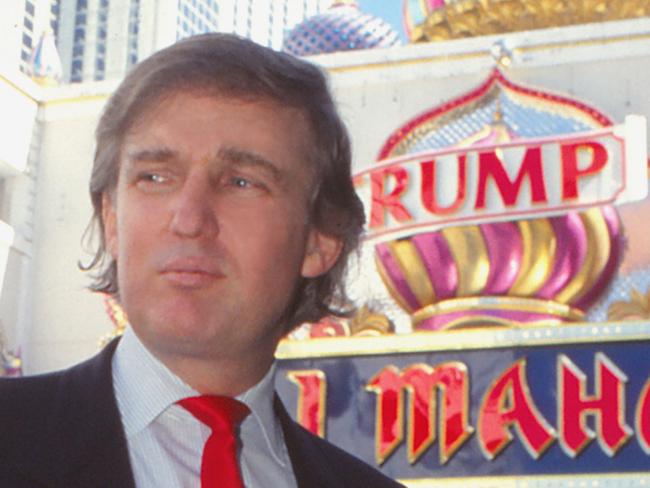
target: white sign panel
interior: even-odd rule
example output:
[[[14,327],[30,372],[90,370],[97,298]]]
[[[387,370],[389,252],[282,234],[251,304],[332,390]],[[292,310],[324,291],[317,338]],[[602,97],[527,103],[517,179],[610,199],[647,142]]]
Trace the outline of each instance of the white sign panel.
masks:
[[[522,139],[503,144],[446,149],[441,151],[421,153],[379,162],[355,175],[355,186],[364,203],[368,219],[367,239],[391,239],[451,226],[550,216],[601,205],[620,204],[645,198],[647,194],[647,176],[646,121],[642,116],[628,116],[623,124],[594,131],[536,139]]]

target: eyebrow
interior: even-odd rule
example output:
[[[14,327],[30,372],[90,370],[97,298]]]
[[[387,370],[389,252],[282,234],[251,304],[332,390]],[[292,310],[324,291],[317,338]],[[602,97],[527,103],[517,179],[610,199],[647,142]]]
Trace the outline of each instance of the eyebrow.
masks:
[[[133,163],[149,161],[147,162],[164,162],[176,159],[179,157],[179,153],[166,147],[160,147],[158,148],[148,148],[135,150],[127,154],[127,160]]]
[[[260,169],[278,182],[284,180],[284,172],[274,163],[270,160],[254,152],[234,147],[223,147],[218,150],[213,160],[216,161],[224,161],[235,166],[256,168]],[[172,161],[177,161],[181,159],[180,153],[167,147],[158,147],[137,149],[127,153],[127,161],[132,165],[143,162],[158,162],[162,163]]]
[[[231,163],[237,166],[246,166],[258,168],[269,174],[273,178],[279,181],[283,179],[284,172],[273,162],[262,156],[253,152],[233,147],[224,147],[219,150],[217,154],[217,159]]]

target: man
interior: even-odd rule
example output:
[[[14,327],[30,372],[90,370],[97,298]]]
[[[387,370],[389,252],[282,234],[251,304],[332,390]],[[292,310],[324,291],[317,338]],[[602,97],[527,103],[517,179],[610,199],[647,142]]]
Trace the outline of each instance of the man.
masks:
[[[288,330],[305,321],[314,321],[335,310],[332,304],[345,302],[339,287],[347,255],[357,246],[364,215],[350,180],[350,151],[347,135],[334,107],[321,72],[309,64],[233,36],[214,34],[190,38],[159,52],[135,67],[108,101],[96,132],[97,143],[90,190],[102,242],[90,267],[98,270],[93,289],[114,294],[125,310],[131,326],[122,339],[109,345],[99,356],[63,372],[0,383],[0,413],[6,424],[0,437],[0,487],[179,487],[208,486],[239,487],[381,487],[400,486],[351,456],[304,431],[291,420],[273,392],[273,356],[278,341]],[[217,415],[216,425],[205,419]],[[211,411],[214,401],[221,411]]]

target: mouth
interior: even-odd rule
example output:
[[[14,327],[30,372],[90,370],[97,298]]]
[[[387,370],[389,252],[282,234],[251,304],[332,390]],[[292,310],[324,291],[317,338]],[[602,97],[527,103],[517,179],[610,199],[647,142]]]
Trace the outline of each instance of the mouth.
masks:
[[[192,258],[175,259],[165,264],[160,271],[163,278],[173,285],[184,288],[199,288],[208,286],[225,277],[219,265],[212,260],[203,258]]]

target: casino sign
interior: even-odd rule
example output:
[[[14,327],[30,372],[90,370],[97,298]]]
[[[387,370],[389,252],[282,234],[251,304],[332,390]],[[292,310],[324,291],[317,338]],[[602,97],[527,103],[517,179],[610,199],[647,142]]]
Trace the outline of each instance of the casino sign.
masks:
[[[355,174],[355,184],[369,217],[363,254],[349,279],[380,283],[393,305],[410,323],[410,333],[395,333],[393,314],[381,307],[387,302],[356,296],[357,315],[347,319],[331,317],[318,324],[306,324],[280,344],[277,389],[300,423],[411,486],[439,486],[442,482],[476,486],[500,486],[520,480],[596,479],[614,475],[631,480],[650,465],[650,324],[642,320],[587,322],[589,310],[603,298],[623,259],[625,222],[618,213],[621,205],[647,198],[646,130],[644,117],[629,116],[618,124],[581,101],[515,83],[496,68],[478,88],[425,112],[396,129],[381,149],[376,162]],[[609,308],[613,319],[646,317],[636,309],[650,304],[638,293],[640,304],[618,303]]]

